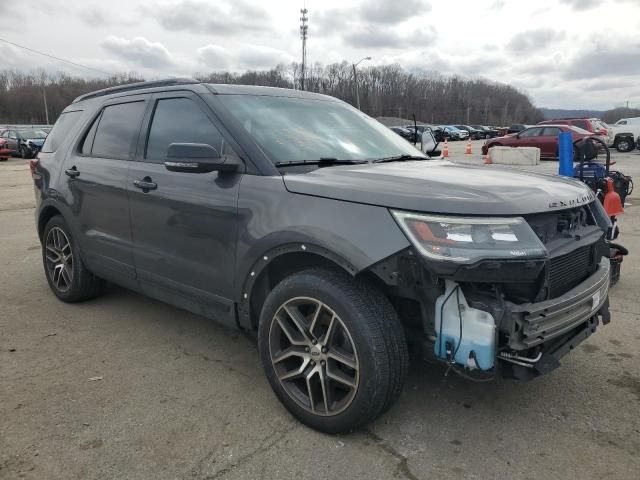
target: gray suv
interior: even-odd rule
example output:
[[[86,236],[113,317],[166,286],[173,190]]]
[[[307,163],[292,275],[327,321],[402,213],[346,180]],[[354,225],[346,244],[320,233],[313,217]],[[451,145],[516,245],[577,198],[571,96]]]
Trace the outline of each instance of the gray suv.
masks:
[[[499,376],[524,380],[546,373],[559,365],[559,358],[609,320],[608,299],[609,265],[604,235],[609,220],[589,189],[575,180],[431,160],[387,128],[346,103],[324,95],[268,87],[217,85],[175,79],[114,87],[80,96],[63,111],[31,167],[37,201],[36,220],[46,277],[53,293],[65,303],[95,298],[109,281],[255,335],[266,375],[277,397],[292,414],[309,426],[325,432],[345,432],[365,425],[390,408],[400,395],[407,372],[410,346],[416,359],[431,358],[443,363],[443,369],[473,380],[486,380]]]

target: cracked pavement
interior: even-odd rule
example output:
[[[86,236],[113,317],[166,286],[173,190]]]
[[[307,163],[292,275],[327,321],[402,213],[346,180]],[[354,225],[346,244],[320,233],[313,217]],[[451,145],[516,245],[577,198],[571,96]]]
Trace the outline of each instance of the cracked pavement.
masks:
[[[74,306],[61,303],[50,293],[44,277],[33,217],[33,194],[27,161],[13,159],[0,164],[0,401],[0,479],[305,479],[309,478],[490,479],[637,479],[640,471],[640,317],[637,306],[640,281],[640,208],[634,205],[622,216],[620,241],[633,252],[624,262],[621,282],[611,291],[612,323],[600,330],[563,360],[561,368],[531,383],[471,383],[454,376],[444,377],[442,366],[414,362],[401,399],[388,413],[365,430],[344,436],[326,436],[300,425],[283,408],[272,393],[263,374],[254,342],[238,332],[224,329],[207,320],[114,286],[101,298]],[[624,155],[616,154],[617,168],[640,179],[640,151]],[[461,154],[466,145],[451,144],[452,154]],[[547,161],[540,169],[552,171],[557,164]]]

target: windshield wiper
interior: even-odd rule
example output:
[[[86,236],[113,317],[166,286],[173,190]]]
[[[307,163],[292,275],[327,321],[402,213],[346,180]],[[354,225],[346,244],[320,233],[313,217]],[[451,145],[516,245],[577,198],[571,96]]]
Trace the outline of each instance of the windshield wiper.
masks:
[[[372,161],[374,163],[378,163],[391,162],[399,161],[422,160],[426,160],[429,158],[420,156],[408,154],[403,154],[401,155],[395,156],[377,159]]]
[[[358,164],[369,163],[365,160],[352,160],[346,159],[328,158],[327,157],[314,160],[298,160],[282,162],[276,162],[275,165],[277,167],[284,167],[304,165],[318,165],[322,166],[326,165],[343,164]]]

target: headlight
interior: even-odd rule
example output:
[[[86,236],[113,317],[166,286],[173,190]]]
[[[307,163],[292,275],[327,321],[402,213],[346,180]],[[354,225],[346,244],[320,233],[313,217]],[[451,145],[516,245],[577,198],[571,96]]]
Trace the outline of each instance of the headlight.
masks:
[[[440,216],[393,210],[391,212],[401,228],[415,247],[425,256],[434,260],[443,260],[460,263],[472,263],[484,259],[515,259],[525,257],[543,257],[547,254],[544,246],[523,218],[519,217],[504,218]]]

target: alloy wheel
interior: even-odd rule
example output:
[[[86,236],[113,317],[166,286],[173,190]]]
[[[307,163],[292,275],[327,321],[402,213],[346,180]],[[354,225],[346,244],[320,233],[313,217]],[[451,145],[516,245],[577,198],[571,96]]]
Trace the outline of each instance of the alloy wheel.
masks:
[[[55,226],[49,230],[45,242],[45,252],[47,273],[54,287],[61,292],[65,292],[70,289],[73,279],[73,256],[70,242],[66,234],[61,228]]]
[[[269,335],[269,351],[272,365],[280,383],[289,396],[310,413],[323,416],[337,415],[349,406],[357,391],[359,380],[359,362],[354,342],[346,326],[334,311],[321,301],[307,297],[298,297],[289,300],[278,309],[272,320]]]

